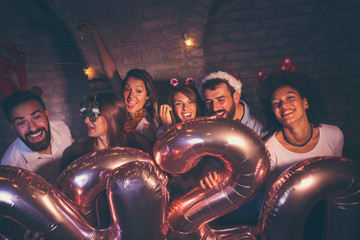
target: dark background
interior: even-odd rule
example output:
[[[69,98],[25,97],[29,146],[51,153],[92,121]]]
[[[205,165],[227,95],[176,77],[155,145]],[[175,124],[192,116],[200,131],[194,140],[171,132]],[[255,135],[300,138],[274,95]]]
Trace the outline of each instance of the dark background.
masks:
[[[257,86],[257,71],[261,68],[273,72],[285,56],[290,56],[297,71],[303,71],[318,81],[328,105],[327,123],[338,125],[345,134],[345,142],[344,155],[357,161],[360,145],[359,69],[360,63],[359,45],[360,33],[360,1],[356,0],[226,0],[140,0],[134,1],[114,0],[18,0],[0,2],[0,56],[7,55],[5,48],[11,41],[27,55],[26,70],[28,88],[38,85],[43,91],[43,97],[53,119],[62,119],[70,126],[76,137],[80,137],[85,133],[85,129],[79,117],[79,103],[82,95],[107,87],[94,46],[89,35],[85,34],[83,40],[71,21],[76,16],[84,17],[97,26],[116,62],[122,77],[131,68],[145,68],[164,89],[172,76],[184,81],[189,76],[198,82],[207,73],[218,70],[228,71],[239,76],[244,86],[242,97],[248,104],[258,106],[258,101],[255,94]],[[15,137],[1,111],[0,116],[0,155],[2,155]],[[83,73],[83,67],[93,66],[97,74],[96,80],[89,81]],[[196,44],[188,48],[183,44],[181,36],[186,31]]]

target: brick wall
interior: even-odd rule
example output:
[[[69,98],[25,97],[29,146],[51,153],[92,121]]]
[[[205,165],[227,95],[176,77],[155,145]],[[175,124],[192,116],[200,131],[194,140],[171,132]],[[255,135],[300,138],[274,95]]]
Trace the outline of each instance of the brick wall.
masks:
[[[81,53],[69,29],[49,6],[39,1],[30,2],[28,1],[6,1],[1,3],[0,12],[1,23],[0,28],[0,55],[10,57],[5,50],[9,42],[13,42],[19,50],[25,53],[27,58],[26,63],[26,70],[27,84],[28,88],[36,86],[40,87],[43,92],[42,97],[50,113],[50,119],[65,121],[71,128],[75,136],[79,136],[85,133],[85,130],[79,116],[79,102],[82,96],[88,92],[88,84],[87,79],[82,70],[83,61]],[[11,142],[15,139],[15,135],[11,131],[2,111],[0,112],[0,124],[1,128],[0,135],[0,155],[2,156]]]
[[[85,132],[78,116],[78,105],[80,96],[89,92],[88,81],[82,72],[82,67],[93,66],[100,80],[104,77],[90,36],[84,34],[83,41],[78,31],[73,28],[71,19],[75,16],[82,16],[97,26],[116,62],[122,77],[131,68],[143,68],[150,72],[158,83],[166,82],[173,77],[184,79],[191,76],[198,81],[205,73],[217,70],[223,70],[239,75],[244,84],[243,98],[252,105],[258,105],[255,93],[257,85],[256,74],[259,68],[273,70],[280,62],[285,55],[290,56],[297,69],[306,72],[317,80],[324,90],[324,94],[329,104],[328,123],[335,124],[341,127],[345,134],[346,153],[352,157],[356,155],[355,149],[359,146],[360,138],[358,97],[359,82],[359,50],[360,2],[356,0],[337,1],[333,0],[236,0],[185,0],[181,1],[151,0],[124,1],[119,0],[75,0],[29,1],[21,0],[3,2],[0,11],[0,54],[5,55],[4,47],[8,41],[14,42],[18,48],[28,54],[27,73],[29,86],[40,86],[44,92],[43,96],[50,110],[53,119],[64,119],[75,132],[75,136],[80,136]],[[0,155],[4,152],[14,137],[1,114],[0,118],[1,132]],[[182,32],[186,32],[195,40],[194,47],[186,47],[181,40]]]
[[[360,143],[359,103],[360,98],[358,92],[360,88],[360,72],[357,67],[360,63],[360,47],[359,43],[360,29],[360,2],[355,0],[351,1],[319,0],[312,1],[298,0],[281,0],[277,1],[259,0],[240,0],[223,14],[213,19],[207,24],[203,42],[205,57],[205,73],[217,69],[223,69],[239,75],[244,84],[243,98],[252,104],[257,104],[255,93],[257,83],[256,78],[257,70],[261,68],[273,71],[285,56],[290,56],[297,71],[303,71],[315,79],[321,87],[328,106],[327,123],[338,125],[343,131],[345,135],[345,145],[344,154],[352,158],[356,157]],[[216,1],[210,15],[229,6],[231,1]]]

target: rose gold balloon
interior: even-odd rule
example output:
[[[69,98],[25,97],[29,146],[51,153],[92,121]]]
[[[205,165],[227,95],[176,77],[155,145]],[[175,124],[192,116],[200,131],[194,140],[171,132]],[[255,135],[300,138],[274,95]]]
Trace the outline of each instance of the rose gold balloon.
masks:
[[[105,190],[106,181],[114,169],[129,162],[140,161],[140,162],[144,161],[153,164],[153,159],[146,153],[134,148],[123,148],[118,147],[114,148],[106,149],[87,154],[79,158],[66,168],[56,181],[55,186],[61,190],[80,210],[85,216],[88,221],[95,226],[97,226],[96,211],[96,200],[100,193]]]
[[[27,228],[36,232],[42,232],[47,239],[80,239],[84,238],[89,239],[94,231],[82,216],[82,214],[73,207],[67,197],[40,176],[23,169],[7,166],[0,166],[0,215],[8,217],[23,225]]]
[[[155,167],[145,162],[131,162],[116,169],[109,179],[109,183],[107,187],[107,193],[109,200],[110,208],[113,213],[112,217],[114,222],[118,223],[118,228],[121,229],[121,239],[151,239],[155,240],[162,239],[166,236],[168,229],[167,217],[168,199],[166,186],[166,182],[162,177],[162,173]]]
[[[253,131],[238,121],[228,119],[196,118],[175,125],[162,135],[154,145],[154,157],[157,164],[165,171],[174,174],[185,173],[196,165],[201,158],[208,155],[219,158],[224,164],[224,170],[219,176],[220,181],[217,188],[204,190],[200,186],[195,188],[184,196],[176,200],[170,205],[169,214],[169,222],[177,235],[194,236],[198,239],[212,239],[217,236],[226,235],[226,231],[218,232],[211,230],[207,223],[214,219],[232,211],[248,202],[258,191],[262,187],[269,168],[269,160],[267,151],[263,142]],[[233,239],[239,239],[232,228]]]
[[[72,199],[37,175],[28,171],[13,167],[5,166],[0,166],[0,215],[13,219],[33,232],[40,232],[47,239],[147,239],[159,240],[165,238],[168,227],[166,219],[168,202],[168,193],[166,189],[167,178],[159,171],[147,154],[135,149],[125,148],[114,148],[89,154],[77,160],[65,170],[58,182],[64,184],[64,189]],[[96,228],[85,219],[80,209],[94,209],[91,205],[99,192],[107,186],[107,200],[109,204],[111,219],[111,225],[104,229]],[[136,212],[131,213],[135,208]]]
[[[353,240],[360,239],[360,171],[358,166],[352,161],[343,157],[318,157],[305,160],[294,165],[285,171],[274,183],[266,196],[264,206],[258,224],[258,231],[262,238],[268,240],[298,240],[303,239],[305,221],[308,214],[319,200],[325,199],[328,205],[328,213],[327,226],[325,239],[331,240],[342,239]]]

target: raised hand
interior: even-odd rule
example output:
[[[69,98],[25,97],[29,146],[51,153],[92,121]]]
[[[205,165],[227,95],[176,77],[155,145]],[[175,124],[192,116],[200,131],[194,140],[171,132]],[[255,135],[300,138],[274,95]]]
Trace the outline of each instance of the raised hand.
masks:
[[[86,20],[82,18],[80,18],[79,21],[78,29],[81,31],[87,32],[92,34],[96,32],[97,32],[97,28],[92,24]]]
[[[162,125],[163,126],[165,131],[171,127],[174,123],[172,121],[172,117],[171,115],[172,109],[169,105],[165,104],[164,104],[160,106],[160,110],[159,112],[160,118]]]

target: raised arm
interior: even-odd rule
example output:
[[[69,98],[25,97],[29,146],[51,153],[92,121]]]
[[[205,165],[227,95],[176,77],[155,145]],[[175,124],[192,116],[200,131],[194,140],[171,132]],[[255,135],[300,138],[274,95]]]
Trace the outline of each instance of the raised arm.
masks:
[[[115,90],[119,90],[121,88],[120,85],[118,77],[121,79],[120,76],[116,76],[114,75],[118,75],[117,70],[117,68],[114,60],[112,56],[104,43],[104,42],[98,30],[95,26],[91,24],[87,21],[83,19],[81,19],[81,26],[80,30],[83,31],[90,33],[94,42],[98,56],[100,60],[102,67],[112,86]]]

